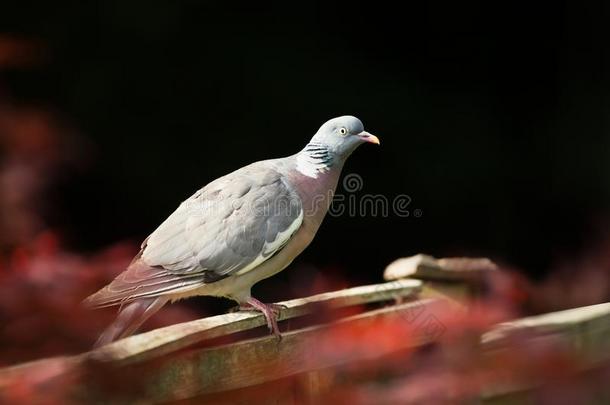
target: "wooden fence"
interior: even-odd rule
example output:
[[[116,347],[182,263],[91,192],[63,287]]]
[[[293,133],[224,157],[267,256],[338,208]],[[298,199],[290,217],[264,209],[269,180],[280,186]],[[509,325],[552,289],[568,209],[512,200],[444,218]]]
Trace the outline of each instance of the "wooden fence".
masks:
[[[281,341],[267,333],[263,316],[254,312],[239,312],[210,317],[167,327],[136,335],[80,355],[45,359],[0,370],[0,391],[23,376],[42,366],[56,371],[47,377],[47,382],[68,378],[78,370],[86,370],[87,377],[78,379],[71,393],[71,399],[86,402],[129,402],[156,403],[197,398],[217,401],[228,393],[247,402],[261,386],[276,391],[264,398],[267,403],[291,403],[295,386],[287,388],[277,382],[289,377],[295,378],[300,388],[300,398],[307,397],[311,403],[328,389],[327,370],[347,363],[374,360],[402,350],[414,350],[435,340],[443,331],[439,302],[453,302],[458,309],[464,305],[462,298],[478,294],[485,278],[498,269],[486,259],[435,259],[428,256],[420,255],[395,262],[386,269],[385,283],[357,287],[282,302],[281,325],[291,324],[289,330],[283,332]],[[527,331],[533,338],[537,336],[558,335],[592,366],[603,360],[608,360],[610,353],[610,303],[606,303],[520,319],[497,325],[483,335],[480,344],[482,352],[502,350],[505,342],[515,335]],[[397,344],[380,345],[369,351],[356,351],[347,357],[317,356],[315,344],[333,331],[346,327],[357,330],[373,323],[398,323],[407,320],[417,333]],[[517,387],[491,387],[481,394],[482,401],[490,403],[523,394],[536,386],[527,382]],[[138,389],[110,390],[97,376],[102,370],[120,382],[137,381]],[[326,314],[326,320],[315,316],[321,313]]]

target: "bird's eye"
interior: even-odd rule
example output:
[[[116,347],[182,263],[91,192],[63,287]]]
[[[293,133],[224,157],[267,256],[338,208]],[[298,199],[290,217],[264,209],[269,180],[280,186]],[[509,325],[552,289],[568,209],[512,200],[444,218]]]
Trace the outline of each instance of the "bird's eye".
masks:
[[[346,135],[348,131],[347,130],[345,127],[341,127],[339,130],[339,134],[342,135]]]

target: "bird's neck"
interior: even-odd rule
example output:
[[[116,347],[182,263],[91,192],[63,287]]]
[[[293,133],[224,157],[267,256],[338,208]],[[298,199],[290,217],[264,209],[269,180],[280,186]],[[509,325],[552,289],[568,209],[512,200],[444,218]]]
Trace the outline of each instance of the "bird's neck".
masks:
[[[328,172],[335,163],[335,158],[334,153],[329,150],[327,146],[319,142],[311,141],[306,145],[304,149],[297,154],[296,158],[298,171],[307,177],[316,178],[322,173]]]

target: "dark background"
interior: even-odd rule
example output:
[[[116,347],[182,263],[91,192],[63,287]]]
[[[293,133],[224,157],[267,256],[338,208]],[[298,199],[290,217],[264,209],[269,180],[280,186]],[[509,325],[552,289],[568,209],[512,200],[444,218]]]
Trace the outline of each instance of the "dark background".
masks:
[[[610,176],[608,125],[608,13],[603,1],[557,1],[421,1],[397,5],[393,2],[358,2],[254,3],[186,1],[25,2],[4,3],[0,16],[1,31],[39,41],[44,48],[44,63],[30,68],[3,71],[2,90],[11,103],[40,105],[53,110],[88,141],[92,162],[88,169],[63,181],[58,191],[60,211],[49,220],[63,230],[71,248],[91,252],[119,240],[142,240],[184,199],[208,181],[253,161],[294,154],[327,118],[350,113],[361,118],[368,130],[382,138],[382,147],[362,146],[348,162],[344,173],[359,173],[364,179],[363,193],[411,196],[411,208],[422,210],[422,217],[328,218],[311,247],[295,262],[302,278],[311,264],[346,278],[350,284],[380,280],[383,267],[396,257],[424,252],[436,255],[487,255],[539,278],[565,258],[582,253],[602,232],[607,222]]]

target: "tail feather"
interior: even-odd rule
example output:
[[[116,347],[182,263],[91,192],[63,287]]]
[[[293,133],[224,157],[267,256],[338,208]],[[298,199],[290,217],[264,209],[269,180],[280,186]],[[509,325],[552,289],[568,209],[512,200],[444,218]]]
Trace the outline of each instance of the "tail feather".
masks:
[[[120,306],[116,320],[102,333],[94,347],[98,347],[134,333],[142,323],[178,294],[198,288],[203,282],[203,277],[201,273],[182,275],[173,274],[160,267],[152,267],[143,262],[139,254],[122,274],[117,276],[111,283],[87,298],[82,302],[85,306],[93,309],[112,306]]]
[[[84,300],[83,304],[91,309],[119,305],[124,305],[142,299],[154,298],[162,295],[179,293],[198,288],[204,283],[204,275],[200,273],[181,275],[173,274],[162,268],[149,266],[137,257],[126,270],[120,274],[109,284]]]
[[[131,335],[151,316],[164,306],[169,301],[169,297],[159,296],[161,297],[145,298],[136,300],[125,305],[119,312],[114,322],[106,328],[95,343],[94,347],[99,347],[117,340]]]

